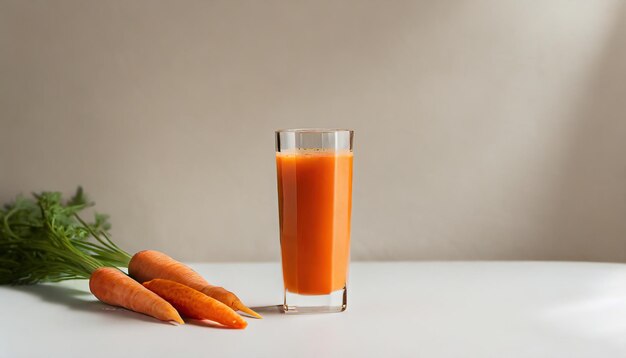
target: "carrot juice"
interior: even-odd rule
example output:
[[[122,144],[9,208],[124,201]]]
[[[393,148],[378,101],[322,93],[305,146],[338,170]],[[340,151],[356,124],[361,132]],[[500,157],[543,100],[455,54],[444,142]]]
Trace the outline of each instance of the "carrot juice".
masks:
[[[303,312],[307,311],[303,303],[307,296],[315,296],[330,295],[341,290],[344,302],[338,302],[335,308],[329,307],[319,308],[327,305],[328,300],[318,304],[312,303],[316,308],[312,312],[333,312],[344,311],[346,304],[346,289],[350,251],[350,229],[353,165],[353,154],[350,148],[323,147],[326,143],[337,144],[332,141],[321,141],[320,148],[297,148],[293,150],[277,151],[276,156],[280,237],[285,295],[285,312],[289,310]],[[297,303],[287,302],[294,299],[299,298]],[[310,136],[316,133],[303,133]]]
[[[277,154],[281,249],[283,261],[283,272],[285,287],[289,292],[307,295],[318,295],[329,294],[345,287],[349,255],[353,153],[345,153],[317,153]]]

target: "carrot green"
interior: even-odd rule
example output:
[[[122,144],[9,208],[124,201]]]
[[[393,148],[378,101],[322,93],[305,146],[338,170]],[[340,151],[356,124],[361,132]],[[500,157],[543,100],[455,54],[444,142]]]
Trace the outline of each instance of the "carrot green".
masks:
[[[60,192],[42,192],[29,197],[19,196],[12,202],[0,209],[0,284],[31,284],[39,282],[54,282],[73,279],[88,279],[93,271],[101,267],[110,266],[125,266],[131,256],[111,241],[107,231],[110,227],[106,215],[96,214],[93,222],[87,224],[78,214],[93,205],[84,194],[83,190],[79,187],[74,195],[64,203]]]

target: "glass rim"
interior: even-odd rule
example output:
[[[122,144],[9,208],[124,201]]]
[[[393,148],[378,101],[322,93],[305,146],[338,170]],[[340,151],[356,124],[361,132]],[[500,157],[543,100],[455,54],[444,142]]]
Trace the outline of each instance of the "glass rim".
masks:
[[[278,134],[281,133],[339,133],[343,132],[354,133],[354,130],[342,128],[295,128],[291,129],[279,129],[274,132]]]

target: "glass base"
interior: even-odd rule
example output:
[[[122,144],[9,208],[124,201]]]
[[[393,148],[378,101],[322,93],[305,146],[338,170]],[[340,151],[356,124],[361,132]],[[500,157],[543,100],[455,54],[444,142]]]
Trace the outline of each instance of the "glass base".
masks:
[[[347,306],[347,290],[345,286],[344,288],[330,293],[326,295],[304,295],[292,293],[286,290],[285,291],[285,297],[283,307],[285,314],[303,314],[326,313],[335,313],[345,311]]]

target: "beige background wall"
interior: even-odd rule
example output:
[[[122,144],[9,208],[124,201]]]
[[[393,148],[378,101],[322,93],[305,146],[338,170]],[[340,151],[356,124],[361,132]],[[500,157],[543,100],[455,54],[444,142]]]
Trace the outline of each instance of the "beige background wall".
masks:
[[[130,250],[155,247],[185,260],[267,260],[279,258],[273,132],[276,128],[310,126],[350,127],[356,129],[356,156],[353,225],[353,259],[549,259],[626,261],[626,2],[604,0],[487,1],[0,1],[0,198],[4,203],[19,192],[53,189],[70,192],[81,183],[98,203],[98,210],[112,214],[115,239]]]

